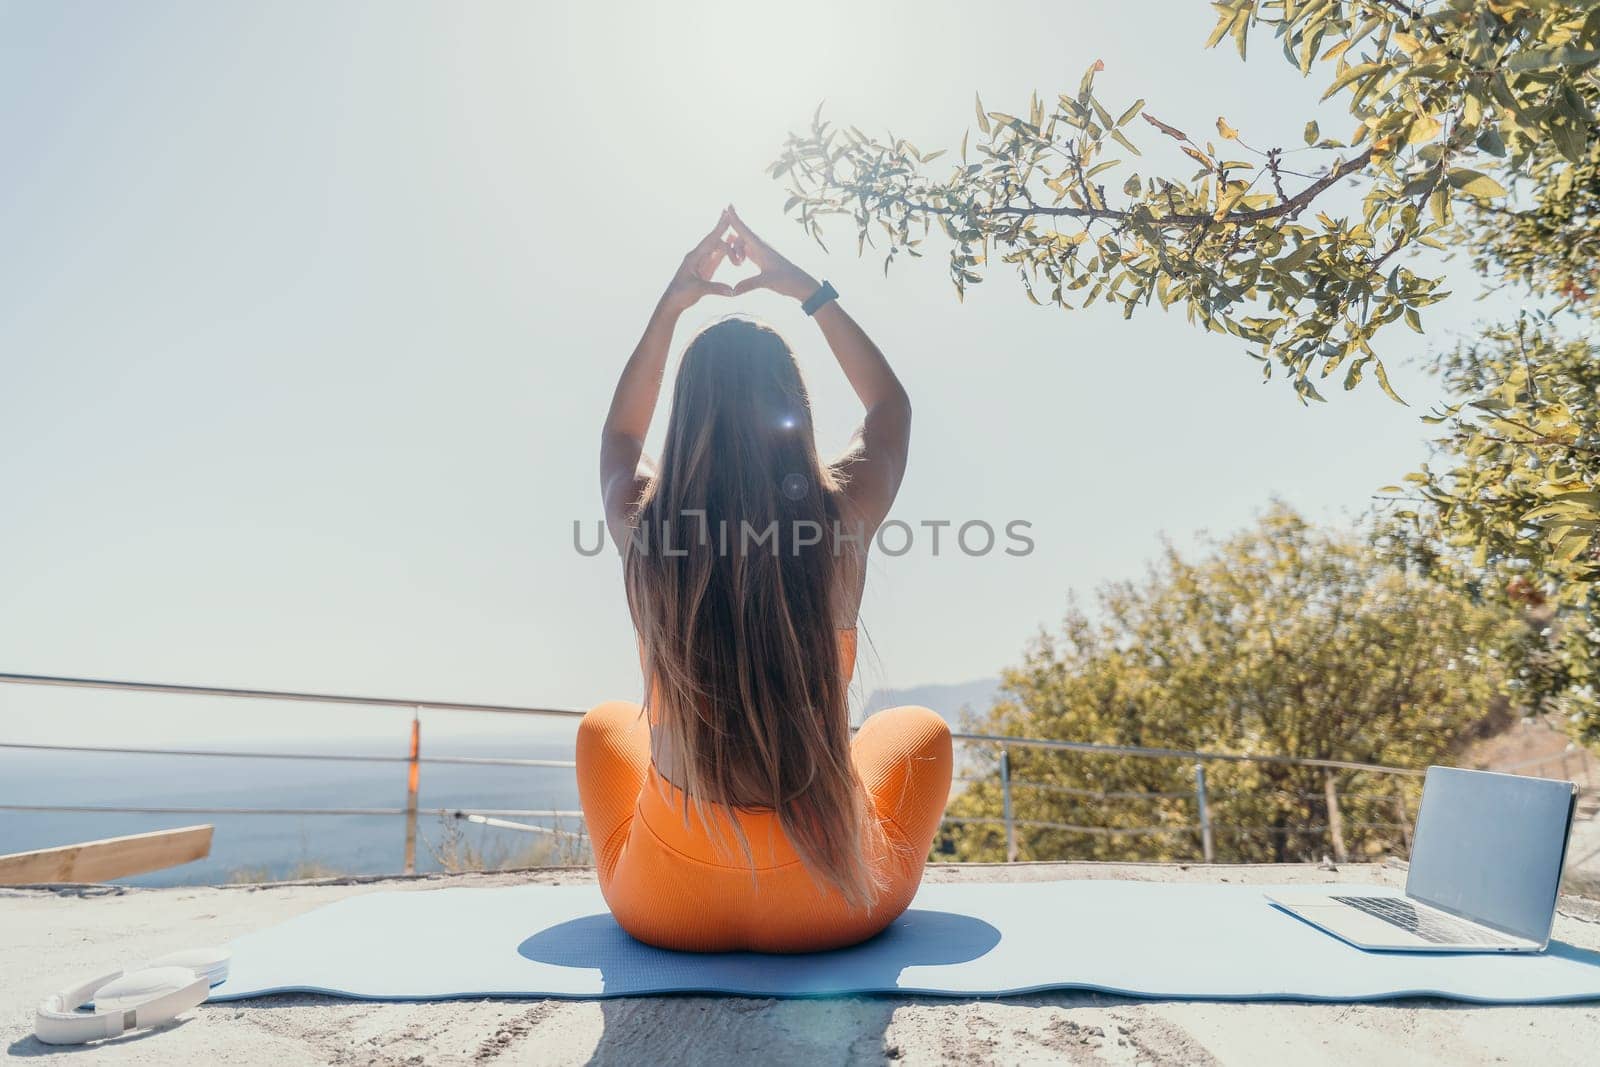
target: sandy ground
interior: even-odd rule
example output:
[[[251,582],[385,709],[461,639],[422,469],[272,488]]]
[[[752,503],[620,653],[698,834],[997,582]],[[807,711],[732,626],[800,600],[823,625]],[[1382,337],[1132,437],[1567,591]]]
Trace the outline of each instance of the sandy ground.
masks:
[[[97,1064],[297,1064],[776,1063],[986,1062],[1339,1064],[1594,1063],[1600,1060],[1600,1006],[1478,1007],[1427,999],[1372,1005],[1144,1001],[1075,991],[994,999],[873,997],[791,1000],[680,996],[590,1002],[477,1000],[440,1003],[370,1003],[296,994],[201,1008],[172,1027],[76,1050],[53,1050],[30,1037],[31,1008],[45,991],[173,947],[222,941],[346,896],[382,889],[429,889],[448,884],[569,883],[593,880],[587,870],[151,890],[105,887],[0,890],[0,1044],[10,1057],[91,1067]],[[1399,867],[1348,865],[1337,873],[1313,867],[1192,867],[1153,865],[1027,864],[930,867],[929,881],[1107,878],[1246,882],[1404,881]],[[1566,895],[1557,918],[1556,937],[1585,947],[1600,948],[1600,901]]]

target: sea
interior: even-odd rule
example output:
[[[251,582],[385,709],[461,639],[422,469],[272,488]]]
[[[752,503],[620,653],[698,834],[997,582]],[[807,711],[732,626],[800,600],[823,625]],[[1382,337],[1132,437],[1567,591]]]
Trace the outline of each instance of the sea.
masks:
[[[358,763],[180,756],[122,755],[0,749],[0,804],[220,808],[404,808],[408,769],[406,763]],[[127,885],[160,886],[272,880],[316,874],[376,874],[400,872],[404,867],[405,819],[399,816],[67,813],[0,810],[0,855],[202,823],[215,826],[211,854],[200,861],[117,881]],[[578,800],[573,769],[421,764],[418,799],[420,808],[577,810]],[[467,854],[504,863],[556,838],[422,814],[418,819],[417,871],[430,871]],[[538,721],[516,736],[425,738],[423,756],[447,755],[572,760],[575,723]],[[284,741],[209,746],[256,752],[276,751],[405,756],[407,743],[390,740],[296,743]],[[582,821],[506,817],[514,821],[578,830]]]

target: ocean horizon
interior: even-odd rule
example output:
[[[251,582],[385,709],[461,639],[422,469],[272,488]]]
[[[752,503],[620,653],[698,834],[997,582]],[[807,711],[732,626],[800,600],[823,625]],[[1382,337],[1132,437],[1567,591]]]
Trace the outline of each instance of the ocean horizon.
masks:
[[[398,808],[406,806],[406,763],[384,763],[0,750],[0,804],[226,808]],[[115,881],[134,886],[172,886],[286,878],[312,867],[332,873],[359,875],[401,872],[404,864],[405,818],[387,815],[214,815],[0,811],[0,854],[61,846],[97,839],[205,823],[215,826],[211,854],[200,861]],[[459,809],[500,808],[577,810],[576,777],[570,768],[421,764],[418,807]],[[423,754],[572,760],[576,723],[539,722],[523,736],[453,736],[424,741]],[[389,740],[285,741],[192,746],[246,751],[405,756],[406,746]],[[451,820],[466,846],[491,858],[514,856],[550,837]],[[446,846],[446,817],[423,815],[418,818],[417,871],[441,870],[434,852]],[[580,829],[579,820],[562,820],[561,828]],[[558,825],[550,819],[518,819],[513,821]]]

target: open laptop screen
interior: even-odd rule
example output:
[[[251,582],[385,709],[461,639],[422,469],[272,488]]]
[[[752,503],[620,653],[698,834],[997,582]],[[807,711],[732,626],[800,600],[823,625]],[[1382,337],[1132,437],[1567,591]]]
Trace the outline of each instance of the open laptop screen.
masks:
[[[1569,827],[1574,792],[1569,782],[1432,766],[1428,771],[1414,836],[1406,892],[1410,897],[1503,931],[1541,943],[1549,937]]]

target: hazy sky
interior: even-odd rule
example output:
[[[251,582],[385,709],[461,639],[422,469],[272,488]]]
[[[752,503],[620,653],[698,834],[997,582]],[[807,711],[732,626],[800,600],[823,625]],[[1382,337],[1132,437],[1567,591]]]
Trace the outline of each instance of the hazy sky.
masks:
[[[1037,549],[1027,558],[914,551],[875,565],[863,610],[863,687],[953,682],[995,673],[1062,612],[1066,593],[1137,572],[1168,536],[1238,528],[1277,494],[1319,519],[1351,515],[1422,457],[1434,385],[1412,362],[1484,313],[1464,275],[1457,299],[1425,316],[1429,337],[1390,331],[1382,349],[1408,410],[1369,387],[1307,410],[1279,380],[1265,386],[1238,342],[1193,331],[1177,316],[1035,310],[1003,272],[956,303],[938,252],[884,274],[839,230],[827,256],[780,214],[785,192],[763,169],[822,99],[835,118],[950,147],[972,121],[974,89],[992,109],[1022,110],[1031,91],[1070,90],[1097,57],[1103,97],[1119,105],[1142,95],[1153,113],[1198,135],[1222,113],[1252,141],[1294,145],[1324,82],[1302,82],[1264,38],[1247,66],[1230,51],[1201,52],[1213,12],[1198,0],[1026,3],[696,2],[623,4],[77,3],[0,3],[0,671],[572,706],[638,693],[640,682],[615,556],[578,556],[571,524],[597,520],[596,435],[618,371],[675,263],[730,200],[773,242],[837,289],[904,378],[917,410],[911,465],[895,515],[905,520],[1029,520]],[[0,687],[0,739],[188,741],[394,729],[391,714]],[[800,350],[827,448],[842,445],[860,412],[811,323],[776,297],[751,296],[735,306],[774,321]],[[721,301],[692,311],[687,328],[735,307]],[[1350,120],[1326,110],[1323,128],[1345,132]]]

